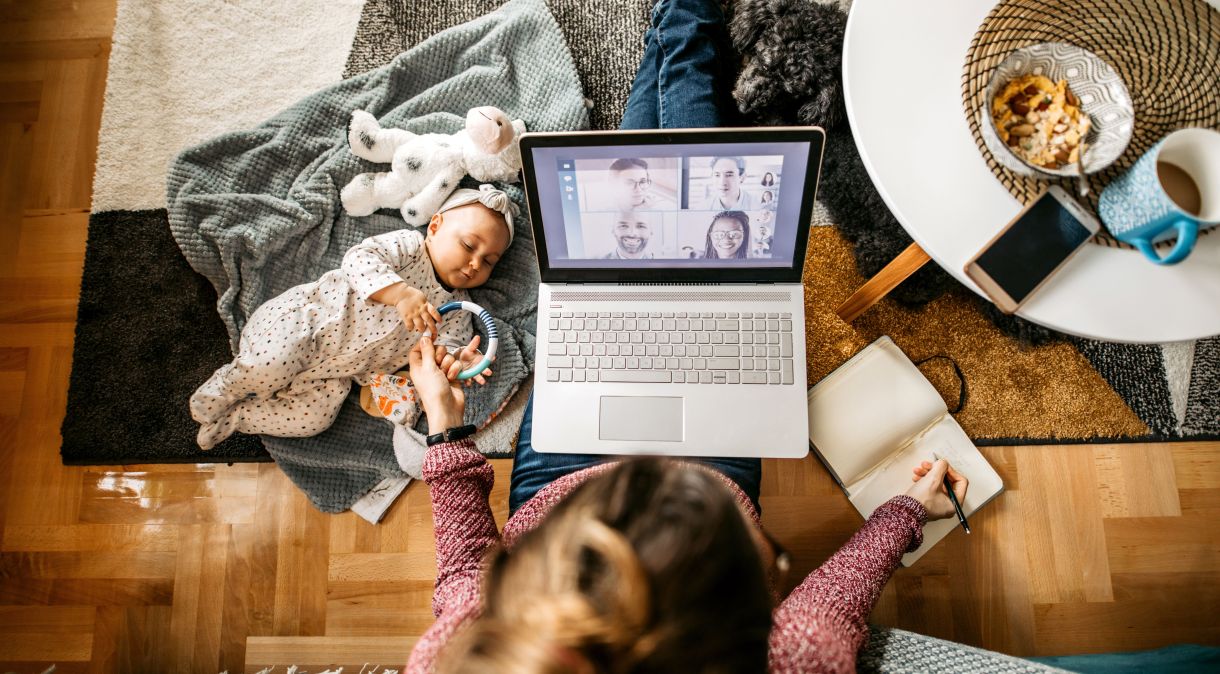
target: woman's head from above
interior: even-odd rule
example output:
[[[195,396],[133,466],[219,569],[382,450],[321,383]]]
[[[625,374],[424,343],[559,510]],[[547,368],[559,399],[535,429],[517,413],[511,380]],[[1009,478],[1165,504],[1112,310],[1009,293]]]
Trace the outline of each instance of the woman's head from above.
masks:
[[[721,479],[701,467],[659,459],[637,459],[624,462],[578,487],[553,509],[541,525],[521,537],[511,551],[493,552],[485,581],[483,613],[461,633],[442,656],[442,672],[756,672],[765,670],[772,606],[766,576],[777,553]]]
[[[749,216],[745,213],[740,211],[722,211],[714,216],[707,233],[705,256],[709,258],[746,258],[750,236]]]
[[[511,243],[513,236],[513,218],[517,209],[505,193],[488,185],[482,185],[480,190],[459,189],[446,200],[428,224],[425,244],[438,280],[450,288],[472,288],[485,283],[495,265]]]

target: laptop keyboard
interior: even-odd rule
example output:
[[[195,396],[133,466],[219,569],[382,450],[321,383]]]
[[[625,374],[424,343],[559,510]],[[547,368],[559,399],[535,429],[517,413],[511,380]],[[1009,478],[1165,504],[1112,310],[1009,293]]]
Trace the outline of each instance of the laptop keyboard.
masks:
[[[546,381],[584,383],[594,382],[793,385],[794,381],[792,313],[708,312],[602,312],[550,311],[547,319],[548,349],[545,360]]]

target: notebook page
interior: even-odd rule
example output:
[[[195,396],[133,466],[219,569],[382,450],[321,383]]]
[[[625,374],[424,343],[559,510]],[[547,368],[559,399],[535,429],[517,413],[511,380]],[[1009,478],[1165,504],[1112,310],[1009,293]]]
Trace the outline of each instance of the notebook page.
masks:
[[[850,500],[863,516],[867,517],[879,506],[894,496],[905,493],[912,484],[913,468],[922,461],[933,461],[935,455],[945,459],[970,481],[967,495],[962,504],[963,511],[968,517],[1003,490],[1002,480],[953,418],[946,413],[942,418],[921,433],[855,485],[854,491],[849,494]],[[924,541],[919,549],[902,557],[904,566],[910,566],[941,539],[959,525],[955,517],[927,524],[924,529]]]
[[[946,406],[938,393],[901,350],[887,337],[881,337],[809,390],[809,429],[811,443],[842,484],[851,492],[851,485],[884,460],[889,454],[946,412]]]

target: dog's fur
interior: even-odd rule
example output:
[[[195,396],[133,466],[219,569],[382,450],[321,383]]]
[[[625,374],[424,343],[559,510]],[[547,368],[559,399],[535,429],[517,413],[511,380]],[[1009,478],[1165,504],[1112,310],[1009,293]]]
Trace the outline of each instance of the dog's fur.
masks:
[[[743,67],[733,92],[740,111],[761,125],[799,124],[832,127],[841,122],[845,116],[841,85],[841,61],[846,15],[836,7],[805,0],[742,0],[733,4],[730,30],[733,48],[743,56]]]

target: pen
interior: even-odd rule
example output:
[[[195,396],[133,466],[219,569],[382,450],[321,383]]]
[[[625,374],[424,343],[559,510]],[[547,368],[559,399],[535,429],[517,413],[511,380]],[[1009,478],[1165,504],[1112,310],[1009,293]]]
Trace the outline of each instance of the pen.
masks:
[[[962,527],[968,535],[971,533],[967,520],[960,503],[954,492],[953,488],[949,480],[947,472],[943,479],[943,484],[954,507],[958,519]],[[938,455],[934,454],[934,459],[941,459]]]

